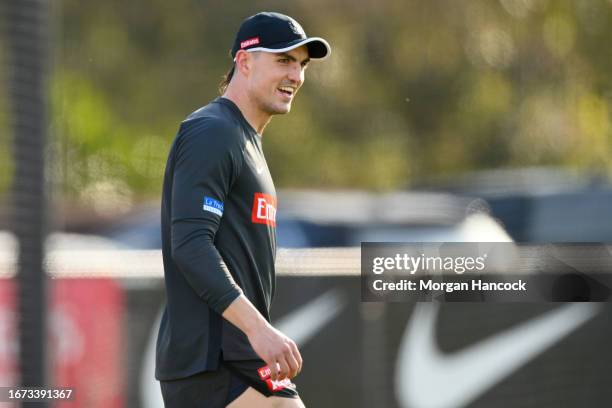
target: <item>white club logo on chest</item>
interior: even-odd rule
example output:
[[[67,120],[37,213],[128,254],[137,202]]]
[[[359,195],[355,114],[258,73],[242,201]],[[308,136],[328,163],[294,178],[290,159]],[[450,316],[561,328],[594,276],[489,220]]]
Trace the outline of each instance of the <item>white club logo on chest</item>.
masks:
[[[248,160],[254,170],[256,174],[261,175],[265,173],[266,167],[262,162],[263,162],[261,153],[257,151],[257,149],[251,143],[247,143],[246,148]]]

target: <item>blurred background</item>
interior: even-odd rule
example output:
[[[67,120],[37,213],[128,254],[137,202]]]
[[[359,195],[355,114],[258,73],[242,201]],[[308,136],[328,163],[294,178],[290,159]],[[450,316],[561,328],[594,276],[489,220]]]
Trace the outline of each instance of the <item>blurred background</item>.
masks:
[[[51,70],[48,83],[50,134],[47,160],[52,209],[52,226],[58,229],[84,229],[100,219],[115,219],[146,203],[159,201],[165,158],[182,118],[218,95],[217,86],[231,62],[228,52],[241,19],[260,10],[277,10],[297,17],[309,33],[327,38],[334,45],[331,58],[310,65],[305,84],[289,115],[276,117],[265,133],[265,153],[278,189],[365,189],[379,191],[402,190],[445,180],[447,187],[464,172],[546,166],[560,170],[549,172],[557,185],[582,174],[586,183],[605,181],[610,171],[611,135],[610,112],[612,56],[605,45],[611,36],[612,4],[606,0],[570,1],[514,0],[456,2],[440,0],[436,1],[319,2],[315,0],[288,2],[265,1],[253,3],[176,0],[171,5],[161,1],[120,3],[64,0],[51,5]],[[2,98],[0,192],[8,192],[13,167],[8,126],[8,98]],[[525,173],[521,180],[549,184],[545,177],[535,180]],[[516,174],[508,173],[503,183],[514,181]],[[1,85],[6,92],[8,79],[3,74]]]
[[[181,119],[217,95],[217,85],[231,63],[228,53],[237,27],[244,17],[261,10],[276,10],[296,16],[311,34],[324,36],[334,44],[330,59],[310,65],[305,83],[290,115],[275,118],[265,135],[265,153],[278,189],[365,189],[377,191],[402,190],[441,182],[451,188],[457,177],[467,172],[546,166],[554,169],[536,180],[524,171],[520,181],[535,183],[534,193],[549,185],[576,181],[575,186],[605,182],[610,171],[610,112],[612,56],[604,45],[611,35],[612,3],[602,0],[574,1],[516,0],[454,2],[446,1],[319,2],[315,1],[232,3],[198,1],[107,3],[68,0],[52,3],[50,71],[48,85],[50,133],[47,159],[52,227],[64,230],[93,230],[147,203],[158,204],[166,155]],[[7,113],[8,99],[2,98],[0,192],[8,193],[14,167]],[[508,188],[518,175],[506,172],[507,177],[494,180]],[[1,89],[7,90],[7,77],[2,75]]]
[[[159,204],[166,156],[181,120],[219,94],[216,87],[231,64],[229,49],[241,20],[261,10],[278,11],[295,17],[310,35],[326,37],[333,49],[330,58],[312,63],[289,115],[275,117],[264,133],[264,151],[279,194],[278,243],[288,251],[280,253],[280,296],[274,306],[277,319],[309,301],[320,299],[331,310],[326,333],[304,347],[304,356],[322,365],[341,348],[340,334],[363,330],[354,348],[344,348],[347,377],[325,377],[329,385],[350,395],[343,401],[331,392],[315,393],[321,378],[305,370],[301,393],[316,407],[391,406],[429,406],[399,397],[393,381],[398,343],[413,306],[360,304],[357,255],[350,250],[364,241],[513,241],[525,243],[612,241],[612,190],[609,179],[612,169],[612,53],[606,44],[612,37],[612,0],[552,0],[274,1],[234,2],[182,0],[118,1],[65,0],[58,2],[25,2],[42,5],[49,24],[41,46],[47,68],[41,90],[44,100],[44,228],[38,234],[46,244],[47,261],[43,266],[54,279],[46,283],[48,339],[40,341],[46,347],[49,383],[76,386],[78,400],[65,406],[102,407],[160,407],[151,373],[150,346],[164,294],[160,257]],[[18,384],[18,303],[25,295],[16,289],[16,259],[21,240],[15,232],[15,195],[30,185],[17,183],[18,166],[30,167],[28,159],[16,154],[21,139],[16,137],[15,76],[9,46],[11,38],[38,27],[25,25],[23,31],[7,30],[14,15],[4,11],[0,33],[0,321],[0,385]],[[594,346],[610,340],[610,329],[593,321],[588,332],[519,372],[496,391],[440,406],[586,406],[612,401],[604,389],[587,394],[588,385],[611,378],[598,372],[570,384],[568,379],[601,359]],[[484,334],[554,307],[544,305],[489,308],[450,304],[446,314],[479,325]],[[466,333],[465,327],[458,324],[439,331],[457,339]],[[366,381],[355,368],[376,372],[387,381]],[[379,359],[368,359],[366,350],[387,349]],[[558,376],[542,383],[553,366]],[[559,390],[572,390],[573,401]]]

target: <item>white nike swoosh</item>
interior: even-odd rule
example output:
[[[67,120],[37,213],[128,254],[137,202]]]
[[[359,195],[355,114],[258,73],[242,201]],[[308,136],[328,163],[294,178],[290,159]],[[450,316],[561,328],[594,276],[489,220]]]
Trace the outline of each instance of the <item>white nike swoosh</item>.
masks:
[[[503,379],[582,325],[596,315],[601,306],[593,303],[581,303],[569,304],[542,315],[492,336],[459,351],[449,354],[441,353],[435,341],[435,324],[439,306],[434,303],[417,303],[410,322],[405,332],[399,349],[396,378],[396,391],[401,407],[424,408],[462,407],[473,401]]]
[[[344,309],[347,303],[345,295],[338,290],[332,289],[296,309],[278,320],[274,326],[301,346],[305,344]],[[163,306],[151,330],[148,344],[145,351],[140,381],[140,393],[144,406],[151,408],[164,408],[159,382],[155,378],[156,340],[163,311]]]
[[[296,309],[283,317],[273,324],[275,327],[290,338],[300,346],[304,345],[328,323],[336,317],[344,308],[346,304],[345,296],[337,290],[332,289]]]

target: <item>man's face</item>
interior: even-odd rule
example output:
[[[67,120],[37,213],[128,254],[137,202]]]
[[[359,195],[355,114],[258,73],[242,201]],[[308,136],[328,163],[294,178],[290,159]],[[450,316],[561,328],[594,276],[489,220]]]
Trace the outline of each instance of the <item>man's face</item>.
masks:
[[[304,81],[304,75],[309,59],[307,47],[303,46],[283,53],[254,52],[252,56],[252,69],[248,81],[249,96],[259,109],[271,115],[289,113],[291,106],[291,102]]]

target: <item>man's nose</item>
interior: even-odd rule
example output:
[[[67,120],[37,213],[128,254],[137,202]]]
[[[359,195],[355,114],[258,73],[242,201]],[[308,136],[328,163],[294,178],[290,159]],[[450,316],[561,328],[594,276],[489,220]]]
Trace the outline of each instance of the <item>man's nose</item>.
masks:
[[[291,81],[299,86],[301,85],[304,79],[304,71],[302,68],[301,64],[297,63],[296,64],[292,64],[292,66],[289,72],[288,76]]]

